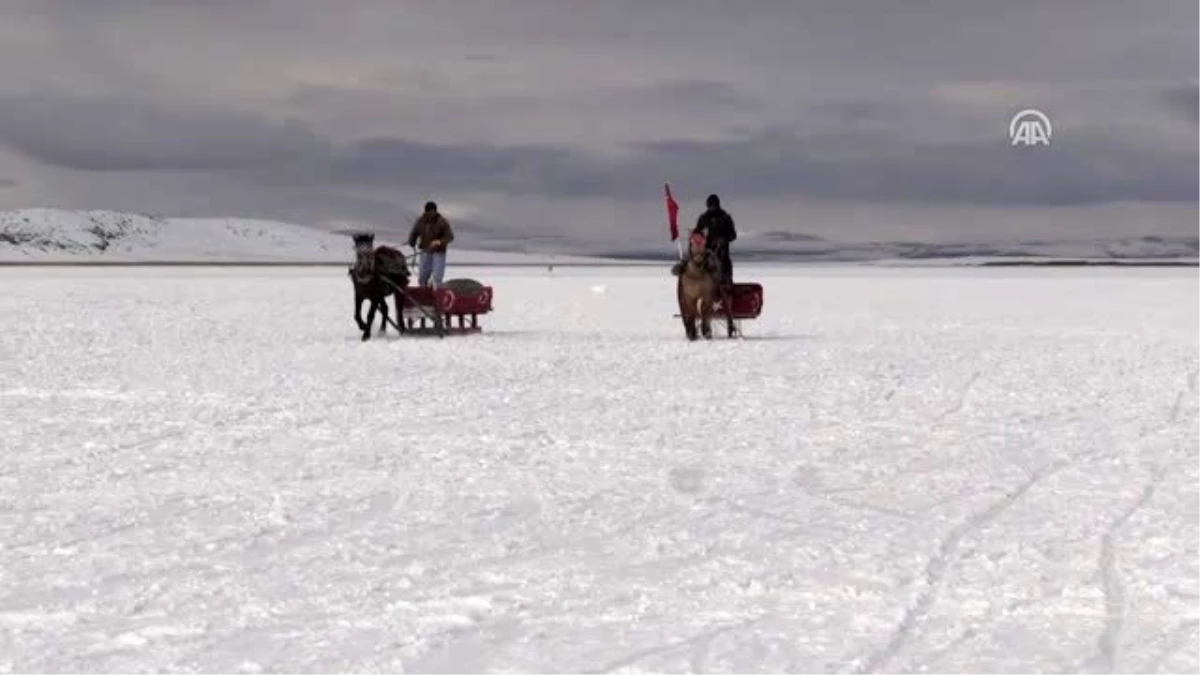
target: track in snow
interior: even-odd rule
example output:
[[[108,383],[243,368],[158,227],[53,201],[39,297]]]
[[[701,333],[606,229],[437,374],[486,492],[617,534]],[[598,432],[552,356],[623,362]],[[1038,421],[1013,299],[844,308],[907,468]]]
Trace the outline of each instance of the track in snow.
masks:
[[[0,399],[0,670],[202,670],[864,671],[1194,671],[1197,666],[1197,281],[1179,270],[929,270],[756,268],[744,264],[739,274],[766,286],[765,317],[746,324],[747,340],[690,344],[672,315],[672,279],[666,270],[469,270],[498,289],[482,337],[358,342],[345,274],[332,269],[1,269]]]

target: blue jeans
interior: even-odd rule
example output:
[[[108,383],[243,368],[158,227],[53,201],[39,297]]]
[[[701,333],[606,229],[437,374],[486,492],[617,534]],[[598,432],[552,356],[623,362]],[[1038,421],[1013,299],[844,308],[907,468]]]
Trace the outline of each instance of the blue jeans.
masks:
[[[429,284],[432,276],[433,287],[441,287],[445,269],[446,252],[431,253],[427,251],[421,251],[419,257],[418,287],[424,287]]]

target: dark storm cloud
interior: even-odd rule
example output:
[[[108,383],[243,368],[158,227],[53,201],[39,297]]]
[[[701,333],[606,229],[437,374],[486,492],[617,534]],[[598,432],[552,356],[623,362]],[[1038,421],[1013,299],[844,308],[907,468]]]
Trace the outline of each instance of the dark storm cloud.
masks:
[[[322,151],[320,140],[304,124],[297,122],[274,123],[254,114],[215,110],[175,109],[149,103],[115,99],[48,96],[0,97],[0,140],[30,158],[66,168],[99,171],[111,170],[214,169],[246,169],[311,157]]]
[[[853,101],[823,106],[840,112],[835,125],[813,131],[770,130],[729,141],[657,141],[639,144],[624,160],[606,160],[561,148],[544,146],[436,145],[398,139],[376,139],[359,144],[334,163],[327,179],[348,184],[403,184],[445,190],[454,188],[519,194],[636,199],[655,191],[664,178],[746,196],[797,197],[854,202],[906,202],[988,206],[1077,205],[1122,201],[1193,202],[1197,200],[1197,154],[1194,148],[1109,136],[1100,127],[1062,131],[1051,148],[1013,147],[1002,133],[915,141],[905,136],[905,119],[881,102]]]
[[[648,88],[652,95],[668,102],[683,105],[736,105],[744,103],[745,99],[736,86],[726,82],[700,79],[689,79],[655,85]]]
[[[1169,88],[1163,93],[1163,98],[1168,108],[1184,120],[1195,124],[1200,123],[1200,85],[1192,83]]]
[[[1009,0],[758,0],[747,4],[710,0],[528,0],[501,5],[484,2],[269,0],[258,1],[18,0],[0,4],[0,161],[19,154],[0,205],[8,208],[48,193],[68,204],[130,205],[152,202],[159,211],[226,211],[309,222],[342,217],[382,221],[428,192],[452,201],[488,201],[488,219],[518,235],[537,202],[603,202],[617,220],[632,220],[669,179],[693,192],[737,195],[741,201],[842,203],[849,209],[888,203],[979,208],[1196,202],[1196,3],[1188,0]],[[1052,148],[1011,148],[1005,133],[1009,114],[1026,105],[1049,110],[1056,130]],[[566,219],[558,227],[564,237],[586,226]],[[950,234],[962,225],[958,216],[943,225]],[[203,199],[192,191],[197,179],[205,184]]]
[[[845,133],[804,137],[769,133],[749,140],[717,143],[691,142],[661,142],[648,144],[644,160],[615,174],[621,182],[650,180],[654,175],[682,175],[690,182],[741,194],[769,197],[791,196],[854,202],[903,202],[986,205],[1075,205],[1129,200],[1194,202],[1197,198],[1196,153],[1141,147],[1096,134],[1078,137],[1044,148],[1011,147],[1005,138],[993,140],[914,143],[881,134]]]
[[[432,188],[509,192],[521,194],[561,194],[576,191],[580,194],[596,194],[595,189],[587,186],[605,183],[607,172],[599,162],[565,149],[540,146],[492,146],[476,144],[436,145],[401,139],[380,138],[363,141],[335,160],[329,168],[328,180],[339,183],[380,185],[401,184]]]
[[[152,10],[165,10],[194,7],[225,10],[237,8],[244,0],[92,0],[81,3],[76,0],[11,0],[18,6],[23,6],[29,13],[42,13],[59,17],[70,16],[93,18],[106,15],[119,15],[131,12],[142,12]]]
[[[435,144],[400,138],[373,138],[338,146],[299,123],[273,123],[251,114],[173,110],[126,101],[41,98],[0,101],[0,139],[29,156],[50,164],[85,170],[230,170],[272,186],[398,186],[449,193],[458,190],[532,196],[605,197],[636,200],[655,190],[664,178],[745,196],[810,198],[854,202],[904,202],[993,205],[1065,205],[1125,201],[1196,201],[1196,152],[1192,149],[1151,146],[1085,129],[1071,136],[1062,131],[1051,148],[1012,148],[1004,135],[915,141],[907,137],[905,110],[881,102],[850,101],[820,105],[803,130],[769,130],[725,141],[666,140],[636,144],[622,159],[606,159],[578,150],[548,145]]]

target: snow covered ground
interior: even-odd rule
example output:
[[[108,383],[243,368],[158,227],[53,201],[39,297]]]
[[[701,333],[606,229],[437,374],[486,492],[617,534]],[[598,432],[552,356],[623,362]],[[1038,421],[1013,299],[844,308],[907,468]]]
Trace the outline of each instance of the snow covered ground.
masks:
[[[1194,270],[791,269],[741,266],[738,275],[765,283],[766,309],[745,340],[688,344],[672,315],[672,282],[665,269],[459,270],[496,286],[497,307],[481,337],[358,341],[343,269],[0,269],[0,311],[0,671],[431,671],[1196,672],[1198,630],[1197,278]]]

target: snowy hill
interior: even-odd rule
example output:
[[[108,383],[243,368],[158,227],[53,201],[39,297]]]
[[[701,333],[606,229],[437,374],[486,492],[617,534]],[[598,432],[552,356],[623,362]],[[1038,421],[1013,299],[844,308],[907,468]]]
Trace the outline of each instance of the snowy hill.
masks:
[[[169,218],[101,210],[83,211],[52,209],[26,209],[0,212],[0,262],[76,262],[83,263],[106,262],[245,263],[251,262],[300,263],[346,263],[354,256],[348,234],[328,232],[307,226],[265,220],[234,218]],[[482,251],[454,247],[453,263],[520,264],[554,263],[558,264],[615,262],[596,258]],[[402,244],[381,234],[378,243]]]
[[[5,260],[41,260],[99,259],[121,261],[236,260],[241,261],[280,260],[329,261],[347,258],[348,245],[345,237],[336,237],[311,228],[268,221],[237,219],[174,219],[107,211],[67,211],[51,209],[29,209],[0,213],[0,256]]]
[[[244,218],[168,218],[110,211],[78,211],[54,209],[0,210],[0,263],[74,262],[79,263],[345,263],[353,256],[349,236],[302,225]],[[736,242],[734,257],[740,262],[879,263],[940,264],[1035,263],[1053,261],[1113,261],[1129,263],[1157,261],[1196,262],[1200,243],[1196,237],[1165,237],[1151,236],[1088,240],[1051,240],[941,243],[925,242],[838,242],[802,233],[772,231],[746,234]],[[605,252],[593,257],[473,250],[455,246],[452,264],[612,264],[658,263],[673,256],[673,247],[662,246],[650,254],[643,250]],[[379,243],[401,244],[398,240],[381,231]]]

